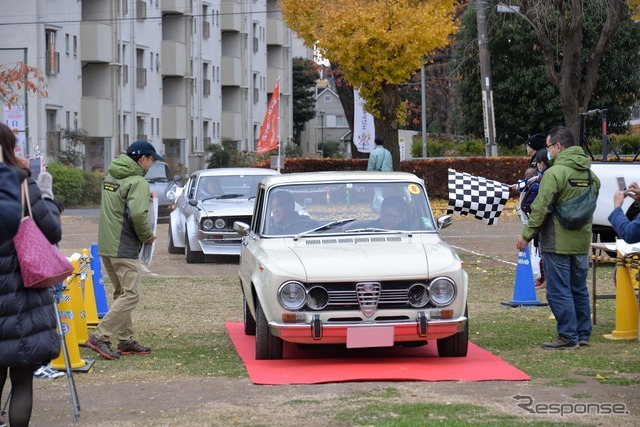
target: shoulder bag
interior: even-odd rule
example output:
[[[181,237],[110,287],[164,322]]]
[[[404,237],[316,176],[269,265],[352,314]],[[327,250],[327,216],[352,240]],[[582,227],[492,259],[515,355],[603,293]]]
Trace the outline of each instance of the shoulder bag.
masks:
[[[581,194],[575,197],[556,205],[555,210],[556,217],[562,226],[569,230],[579,230],[591,221],[596,207],[597,195],[593,189],[590,169],[588,170],[589,176],[588,186]]]
[[[45,288],[60,283],[73,272],[73,266],[69,261],[59,250],[56,245],[51,244],[38,227],[32,218],[31,204],[29,199],[27,178],[22,183],[22,192],[21,199],[24,213],[25,202],[28,209],[29,216],[22,218],[18,231],[13,240],[20,266],[24,288]]]

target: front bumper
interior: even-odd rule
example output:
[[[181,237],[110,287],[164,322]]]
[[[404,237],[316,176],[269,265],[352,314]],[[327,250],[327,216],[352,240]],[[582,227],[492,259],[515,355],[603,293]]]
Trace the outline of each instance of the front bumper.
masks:
[[[464,316],[453,319],[429,319],[422,311],[414,321],[335,323],[322,322],[318,315],[309,323],[286,323],[268,322],[272,334],[288,342],[307,344],[349,344],[349,337],[355,333],[359,335],[366,334],[371,335],[370,347],[389,346],[383,342],[376,343],[377,332],[382,332],[388,339],[391,332],[393,337],[393,343],[414,342],[434,340],[448,337],[464,330],[468,319]]]
[[[221,232],[203,232],[201,229],[198,233],[198,242],[203,253],[207,255],[240,255],[242,239],[237,233]]]

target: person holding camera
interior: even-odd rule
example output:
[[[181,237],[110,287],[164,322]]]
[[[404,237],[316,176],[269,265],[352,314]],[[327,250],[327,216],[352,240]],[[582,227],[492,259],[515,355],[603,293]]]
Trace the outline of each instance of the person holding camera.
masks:
[[[635,181],[624,191],[616,191],[614,194],[614,208],[608,218],[609,221],[619,237],[623,239],[627,243],[631,244],[640,242],[640,214],[636,213],[634,218],[629,216],[629,212],[637,212],[640,204],[640,187]],[[626,197],[634,198],[634,202],[625,215],[621,207],[625,198]]]

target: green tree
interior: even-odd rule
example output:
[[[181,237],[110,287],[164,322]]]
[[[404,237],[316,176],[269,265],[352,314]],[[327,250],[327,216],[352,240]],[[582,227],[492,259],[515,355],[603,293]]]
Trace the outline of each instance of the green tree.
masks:
[[[347,81],[359,90],[360,95],[367,103],[367,109],[374,116],[376,133],[386,141],[385,145],[392,152],[395,170],[399,169],[399,151],[397,131],[400,123],[404,123],[404,105],[398,91],[398,85],[407,81],[420,68],[423,57],[436,49],[447,45],[451,34],[455,29],[454,14],[457,2],[453,0],[360,0],[327,2],[322,0],[282,0],[282,8],[285,21],[308,46],[317,45],[325,58],[339,66]]]
[[[568,88],[559,89],[547,73],[548,66],[538,37],[528,21],[521,16],[497,13],[498,0],[490,0],[488,16],[494,99],[496,115],[496,138],[501,146],[515,147],[523,144],[528,135],[538,132],[544,132],[556,125],[562,123],[578,131],[579,113],[589,109],[608,108],[609,132],[624,132],[631,108],[640,90],[640,52],[637,47],[637,41],[640,37],[640,27],[631,20],[628,7],[621,11],[619,29],[596,69],[589,59],[603,31],[606,8],[594,7],[605,3],[598,1],[589,3],[590,7],[584,10],[580,32],[581,74],[570,82],[576,97],[584,100],[589,99],[588,103],[576,110],[575,103],[564,103],[562,92]],[[468,7],[461,17],[462,23],[454,57],[456,91],[459,96],[456,109],[460,130],[464,133],[482,135],[483,125],[478,56],[476,14],[474,7]],[[596,83],[588,97],[587,69],[596,72]],[[554,66],[559,74],[568,66],[558,62]],[[562,49],[562,41],[560,37],[556,42],[557,49]],[[563,58],[564,54],[559,50],[556,57]],[[593,130],[597,132],[597,123],[593,121]]]
[[[319,78],[319,74],[313,61],[302,58],[293,58],[292,73],[293,122],[293,139],[295,146],[300,147],[301,143],[301,133],[305,130],[307,122],[315,117],[316,86],[316,82]]]

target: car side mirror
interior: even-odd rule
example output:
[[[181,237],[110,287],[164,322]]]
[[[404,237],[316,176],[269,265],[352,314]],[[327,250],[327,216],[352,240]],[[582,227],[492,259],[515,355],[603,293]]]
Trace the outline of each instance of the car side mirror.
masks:
[[[438,226],[438,230],[441,230],[448,227],[452,224],[452,216],[450,215],[446,215],[438,218],[437,221]]]
[[[194,199],[190,199],[188,203],[190,203],[188,204],[194,207],[197,207],[198,205],[198,200]]]
[[[243,222],[238,221],[234,222],[233,227],[234,232],[235,232],[242,236],[246,236],[249,235],[250,231],[250,226]]]
[[[179,183],[182,179],[181,175],[175,175],[173,178],[173,182]]]

